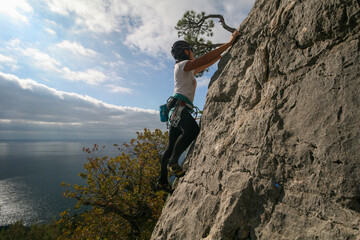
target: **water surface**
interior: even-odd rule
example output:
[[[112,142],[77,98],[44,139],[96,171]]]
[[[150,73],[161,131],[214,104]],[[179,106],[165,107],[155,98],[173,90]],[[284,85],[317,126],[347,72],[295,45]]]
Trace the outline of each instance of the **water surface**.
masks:
[[[82,147],[91,147],[95,143],[106,146],[110,150],[113,143],[119,143],[119,141],[104,142],[88,141],[0,141],[0,226],[7,225],[22,220],[27,224],[38,222],[48,222],[57,217],[63,211],[74,206],[75,200],[64,198],[62,195],[67,188],[60,186],[61,182],[76,183],[81,183],[81,179],[77,174],[83,171],[83,165],[86,160],[86,156],[82,151]]]

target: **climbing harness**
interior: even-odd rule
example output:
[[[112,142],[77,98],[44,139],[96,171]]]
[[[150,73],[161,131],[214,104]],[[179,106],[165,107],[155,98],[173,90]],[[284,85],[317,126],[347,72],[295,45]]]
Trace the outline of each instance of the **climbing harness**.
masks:
[[[181,114],[182,110],[186,107],[189,112],[192,112],[193,107],[186,103],[185,101],[181,100],[177,100],[177,101],[173,109],[170,110],[170,116],[169,123],[170,121],[170,126],[177,127],[181,119]]]
[[[185,97],[179,94],[175,94],[175,95],[168,98],[166,102],[168,102],[167,103],[160,106],[160,120],[163,122],[167,122],[167,128],[171,127],[169,126],[177,127],[181,119],[181,113],[184,108],[190,112],[194,118],[195,120],[199,120],[201,118],[197,116],[202,113],[199,108],[190,104],[188,100],[187,99],[187,102]]]

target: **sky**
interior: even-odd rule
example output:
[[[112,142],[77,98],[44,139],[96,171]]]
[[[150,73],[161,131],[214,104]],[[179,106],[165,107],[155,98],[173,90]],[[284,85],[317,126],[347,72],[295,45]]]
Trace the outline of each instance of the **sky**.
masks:
[[[246,17],[254,4],[254,0],[128,0],[0,0],[0,140],[16,140],[127,139],[135,136],[137,132],[145,128],[166,130],[166,125],[160,122],[158,109],[173,92],[173,71],[174,61],[169,51],[173,42],[179,40],[174,26],[187,10],[224,15],[227,25],[237,28]],[[217,67],[215,63],[208,73],[199,78],[194,104],[202,109],[204,105],[209,81]],[[215,43],[227,42],[231,34],[221,28],[220,24],[215,20],[214,36],[211,40]]]

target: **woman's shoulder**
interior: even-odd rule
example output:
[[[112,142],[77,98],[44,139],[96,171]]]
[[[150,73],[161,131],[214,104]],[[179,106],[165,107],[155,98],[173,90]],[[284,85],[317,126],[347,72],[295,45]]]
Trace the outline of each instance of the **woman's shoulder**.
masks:
[[[175,68],[182,69],[180,70],[184,71],[184,67],[189,60],[184,60],[179,62],[178,61],[175,65]]]
[[[180,65],[178,66],[183,65],[184,65],[190,60],[182,60],[184,61],[180,61],[175,64],[176,65]]]

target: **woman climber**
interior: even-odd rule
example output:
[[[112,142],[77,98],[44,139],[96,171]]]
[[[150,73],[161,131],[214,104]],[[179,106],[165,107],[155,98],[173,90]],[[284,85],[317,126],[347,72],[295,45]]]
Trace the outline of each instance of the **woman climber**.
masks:
[[[193,51],[189,44],[185,41],[176,41],[171,48],[171,55],[175,58],[176,62],[174,69],[174,80],[175,86],[174,91],[174,95],[170,97],[167,103],[167,109],[171,115],[170,119],[169,140],[166,150],[161,160],[161,174],[157,184],[157,189],[172,192],[171,186],[168,181],[168,170],[177,178],[184,176],[185,172],[178,164],[178,160],[181,155],[199,134],[200,129],[197,123],[191,114],[193,106],[193,102],[197,83],[194,75],[204,70],[212,65],[221,58],[221,54],[232,45],[239,34],[239,31],[234,31],[228,42],[198,58],[194,59]]]

